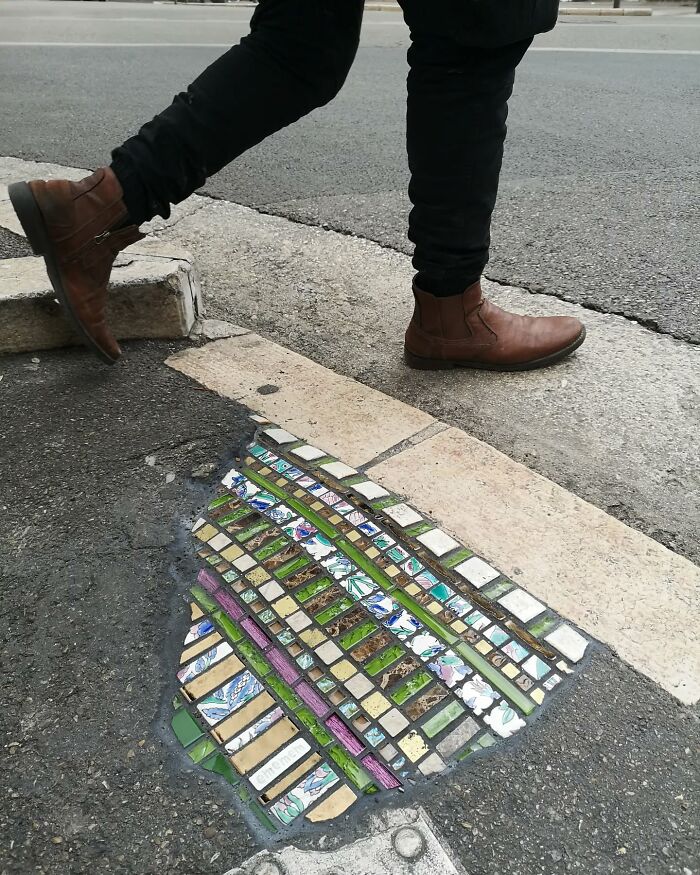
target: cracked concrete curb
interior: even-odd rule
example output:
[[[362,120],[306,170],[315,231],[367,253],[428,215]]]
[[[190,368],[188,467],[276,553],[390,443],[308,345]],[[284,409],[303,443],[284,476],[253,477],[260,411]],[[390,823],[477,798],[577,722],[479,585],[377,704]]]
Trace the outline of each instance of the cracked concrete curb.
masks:
[[[200,279],[192,255],[185,249],[162,242],[151,235],[120,253],[115,263],[109,288],[108,319],[117,339],[174,339],[191,335],[224,337],[233,335],[220,326],[204,328],[202,323],[204,312]],[[64,317],[48,278],[43,260],[38,256],[0,260],[0,354],[14,353],[48,349],[82,343]],[[80,178],[87,171],[0,157],[0,227],[25,236],[7,195],[7,183],[24,178]]]

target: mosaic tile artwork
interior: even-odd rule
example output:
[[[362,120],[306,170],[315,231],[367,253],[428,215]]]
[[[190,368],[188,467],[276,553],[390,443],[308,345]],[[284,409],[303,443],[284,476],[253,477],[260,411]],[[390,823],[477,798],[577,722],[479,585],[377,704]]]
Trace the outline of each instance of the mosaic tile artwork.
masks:
[[[562,681],[581,667],[589,641],[546,607],[407,504],[350,466],[278,427],[253,417],[260,424],[255,440],[223,478],[206,511],[193,523],[192,536],[200,569],[190,591],[191,620],[176,673],[179,686],[171,728],[193,761],[229,781],[243,805],[268,831],[286,833],[304,823],[337,818],[369,794],[390,795],[416,786],[447,768],[518,733],[562,688]]]

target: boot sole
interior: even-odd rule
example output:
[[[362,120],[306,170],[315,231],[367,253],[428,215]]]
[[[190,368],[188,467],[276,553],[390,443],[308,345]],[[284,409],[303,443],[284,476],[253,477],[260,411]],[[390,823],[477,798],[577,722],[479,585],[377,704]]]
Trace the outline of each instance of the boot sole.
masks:
[[[515,372],[531,370],[547,367],[565,358],[581,346],[586,337],[586,330],[584,326],[580,334],[572,343],[558,351],[542,358],[523,363],[507,364],[500,364],[454,360],[425,358],[417,356],[404,348],[404,361],[410,368],[422,370],[444,370],[458,368],[465,368],[504,372]]]
[[[62,283],[59,265],[55,257],[50,237],[40,210],[28,183],[19,182],[10,185],[8,191],[10,200],[35,255],[43,256],[52,287],[70,322],[83,341],[102,361],[112,365],[118,360],[107,354],[87,330],[74,310]]]

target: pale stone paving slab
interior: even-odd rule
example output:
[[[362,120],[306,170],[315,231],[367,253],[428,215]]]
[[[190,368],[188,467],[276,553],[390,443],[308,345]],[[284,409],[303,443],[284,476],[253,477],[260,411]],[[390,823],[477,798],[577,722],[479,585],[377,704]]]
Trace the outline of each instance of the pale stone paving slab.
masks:
[[[595,637],[613,647],[621,657],[688,704],[700,698],[700,639],[694,618],[700,605],[700,568],[567,491],[458,429],[451,428],[369,469],[370,475],[389,488],[401,493],[531,593]]]
[[[329,370],[299,355],[251,333],[172,356],[167,362],[170,366],[198,380],[220,394],[243,403],[275,421],[281,422],[296,434],[309,436],[327,452],[336,454],[353,466],[365,464],[387,449],[416,434],[435,421],[429,415]],[[375,427],[379,420],[382,429]]]

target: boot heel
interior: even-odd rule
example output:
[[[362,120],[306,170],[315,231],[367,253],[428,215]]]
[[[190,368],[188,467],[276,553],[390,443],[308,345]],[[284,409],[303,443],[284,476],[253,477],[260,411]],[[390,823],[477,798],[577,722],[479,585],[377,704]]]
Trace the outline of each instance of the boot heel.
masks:
[[[404,362],[410,367],[414,369],[427,370],[434,370],[451,369],[456,366],[451,362],[439,359],[424,358],[411,353],[408,349],[404,348]]]
[[[45,255],[49,247],[49,241],[43,218],[30,187],[27,182],[19,182],[10,185],[8,189],[9,197],[13,207],[19,219],[28,241],[35,255]]]

